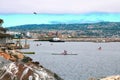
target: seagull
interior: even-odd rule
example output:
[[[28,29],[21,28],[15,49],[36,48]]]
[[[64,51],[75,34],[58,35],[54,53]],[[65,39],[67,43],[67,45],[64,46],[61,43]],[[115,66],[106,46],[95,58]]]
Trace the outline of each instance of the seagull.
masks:
[[[33,14],[38,14],[35,12],[33,12]]]

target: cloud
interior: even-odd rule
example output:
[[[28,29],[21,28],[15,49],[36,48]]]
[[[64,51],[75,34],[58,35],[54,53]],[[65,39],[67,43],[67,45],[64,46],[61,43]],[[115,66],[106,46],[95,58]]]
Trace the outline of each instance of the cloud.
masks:
[[[9,0],[11,1],[5,0],[1,0],[0,3],[1,7],[0,8],[0,13],[30,13],[34,12],[41,13],[79,13],[94,12],[120,12],[120,4],[119,6],[120,0]]]

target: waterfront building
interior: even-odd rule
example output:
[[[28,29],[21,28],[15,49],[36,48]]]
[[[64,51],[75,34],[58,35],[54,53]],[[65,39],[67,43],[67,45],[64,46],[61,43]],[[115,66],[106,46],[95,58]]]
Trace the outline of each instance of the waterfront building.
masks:
[[[2,44],[11,43],[12,41],[12,36],[11,35],[6,33],[7,29],[2,27],[3,20],[1,18],[0,20],[0,44]]]

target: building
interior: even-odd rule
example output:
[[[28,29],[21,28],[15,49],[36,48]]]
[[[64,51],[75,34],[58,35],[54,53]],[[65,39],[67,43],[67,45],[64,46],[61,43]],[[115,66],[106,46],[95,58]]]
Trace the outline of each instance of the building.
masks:
[[[12,36],[11,35],[6,33],[7,29],[3,28],[2,25],[3,21],[4,20],[0,19],[0,44],[12,43],[11,42],[12,40]]]

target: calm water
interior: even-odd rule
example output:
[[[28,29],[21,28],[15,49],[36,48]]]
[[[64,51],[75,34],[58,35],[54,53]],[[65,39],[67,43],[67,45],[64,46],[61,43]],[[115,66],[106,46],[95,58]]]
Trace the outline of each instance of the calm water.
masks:
[[[87,80],[92,77],[98,78],[113,75],[120,74],[120,43],[118,42],[105,43],[101,43],[83,42],[71,42],[59,43],[43,42],[39,42],[29,41],[30,47],[30,49],[22,50],[25,51],[33,51],[37,53],[35,54],[30,54],[26,55],[29,56],[34,59],[32,60],[38,61],[45,67],[56,73],[65,80]],[[53,53],[62,53],[64,49],[68,51],[68,53],[79,54],[77,55],[50,55]],[[98,47],[102,46],[102,50],[98,50]],[[36,46],[36,44],[39,44],[39,46]]]

